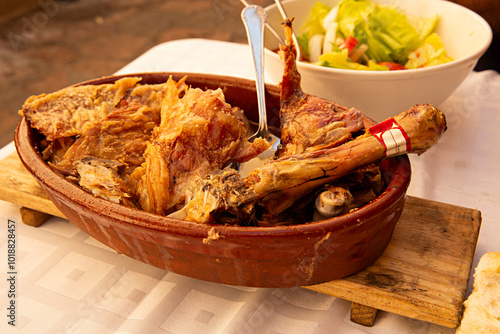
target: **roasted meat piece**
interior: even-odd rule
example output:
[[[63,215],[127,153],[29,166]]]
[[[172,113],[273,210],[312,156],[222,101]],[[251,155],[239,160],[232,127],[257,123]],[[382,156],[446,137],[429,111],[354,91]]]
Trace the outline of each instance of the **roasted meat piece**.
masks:
[[[283,24],[286,40],[286,45],[280,45],[279,53],[284,65],[284,72],[281,84],[280,105],[281,131],[281,149],[277,152],[277,157],[282,157],[325,149],[340,145],[353,138],[353,134],[364,128],[362,112],[354,108],[348,108],[342,105],[303,92],[301,86],[301,78],[296,65],[296,47],[293,42],[292,20],[286,19]],[[291,193],[289,192],[285,195],[287,202],[300,199],[301,203],[304,194],[300,192]],[[266,213],[265,219],[269,221],[276,221],[281,218],[272,216],[278,213],[281,217],[282,213],[271,210]],[[275,197],[281,197],[277,193]]]
[[[143,210],[163,215],[168,213],[179,204],[184,203],[186,192],[193,191],[198,177],[203,177],[212,172],[222,168],[231,162],[244,162],[266,150],[270,146],[264,139],[258,138],[251,143],[246,140],[248,136],[243,119],[243,112],[238,108],[234,108],[225,102],[225,98],[221,89],[204,91],[196,88],[185,88],[181,93],[171,78],[167,86],[161,109],[161,123],[154,131],[145,151],[145,161],[141,167],[137,168],[131,176],[131,182],[135,184],[140,205]]]
[[[257,200],[257,195],[247,183],[246,180],[241,178],[239,173],[234,169],[227,167],[222,170],[217,170],[209,174],[204,178],[198,178],[195,183],[194,193],[183,208],[170,214],[169,217],[179,219],[197,222],[211,222],[216,215],[218,223],[239,224],[245,225],[254,220],[255,214],[255,205],[254,201]]]
[[[143,154],[146,148],[147,142],[150,139],[153,128],[159,124],[159,114],[153,112],[149,106],[135,103],[128,104],[122,101],[122,107],[111,112],[100,121],[89,124],[83,129],[82,133],[74,143],[72,144],[59,161],[52,161],[53,167],[63,174],[71,174],[74,169],[74,163],[82,159],[82,157],[92,157],[100,159],[113,160],[119,161],[126,165],[125,172],[127,174],[127,170],[132,171],[144,162]]]
[[[122,204],[131,207],[135,207],[128,192],[128,188],[120,176],[119,169],[125,166],[121,163],[113,160],[99,159],[91,157],[87,157],[74,163],[80,178],[78,183],[82,188],[98,197],[105,199],[118,204]]]
[[[148,106],[155,113],[159,114],[161,101],[165,90],[165,84],[151,85],[136,85],[142,79],[138,77],[127,77],[116,81],[114,84],[90,85],[85,85],[65,88],[50,94],[44,94],[28,98],[19,112],[20,116],[25,116],[33,127],[46,136],[47,141],[53,141],[59,138],[80,135],[86,126],[102,119],[116,108],[124,100],[128,103],[136,103]]]
[[[292,20],[287,19],[283,24],[286,38],[286,46],[280,45],[279,53],[284,65],[284,73],[281,85],[281,105],[280,109],[281,127],[281,143],[282,147],[278,152],[278,157],[309,152],[339,145],[351,139],[351,133],[361,130],[363,126],[363,118],[361,112],[353,108],[348,108],[337,103],[326,100],[303,92],[301,88],[301,77],[296,66],[296,47],[293,42],[292,35]]]
[[[186,219],[204,223],[214,221],[220,212],[230,212],[237,215],[239,208],[245,208],[243,218],[243,224],[252,224],[248,217],[248,205],[257,205],[267,212],[272,212],[276,214],[285,210],[295,201],[297,192],[304,196],[325,183],[331,182],[346,175],[357,168],[378,162],[388,157],[408,153],[423,153],[437,142],[446,129],[446,122],[444,114],[436,108],[430,105],[416,105],[411,109],[370,128],[362,135],[337,147],[285,157],[271,161],[256,169],[241,181],[233,179],[232,183],[243,184],[247,187],[245,191],[233,192],[221,183],[211,182],[210,186],[203,186],[199,187],[183,211],[183,215]],[[200,214],[197,210],[205,210],[207,206],[203,203],[214,203],[208,213]],[[405,140],[393,142],[393,138],[400,138]],[[213,176],[207,175],[206,182],[211,180]]]

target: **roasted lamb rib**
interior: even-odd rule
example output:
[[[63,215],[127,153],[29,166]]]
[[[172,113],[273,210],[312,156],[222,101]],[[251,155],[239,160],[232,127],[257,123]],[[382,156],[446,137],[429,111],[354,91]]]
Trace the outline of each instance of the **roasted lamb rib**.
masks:
[[[296,66],[296,47],[293,42],[292,20],[288,19],[283,22],[286,39],[286,46],[280,45],[279,53],[284,65],[284,73],[281,84],[280,108],[281,130],[281,149],[276,154],[280,157],[318,150],[339,145],[351,139],[351,134],[363,128],[363,117],[360,111],[354,108],[348,108],[337,103],[326,100],[316,96],[304,93],[301,88],[301,77]]]
[[[151,85],[141,85],[139,76],[121,79],[112,84],[74,86],[53,93],[30,97],[19,113],[27,118],[32,126],[45,136],[43,156],[54,169],[96,196],[118,203],[137,207],[146,211],[163,215],[175,210],[178,204],[183,204],[186,195],[191,189],[197,177],[202,177],[233,162],[245,162],[269,148],[269,144],[260,137],[249,143],[247,134],[248,123],[242,110],[226,103],[222,90],[203,90],[185,85],[185,77],[177,82],[170,78],[166,83]]]
[[[89,123],[83,128],[82,132],[70,147],[64,153],[61,157],[53,158],[50,162],[58,171],[65,175],[71,174],[74,169],[74,163],[85,157],[91,156],[95,158],[119,161],[124,164],[129,172],[133,171],[136,167],[140,166],[144,161],[143,155],[146,148],[146,144],[151,136],[153,130],[159,123],[159,113],[155,113],[149,106],[135,103],[129,104],[123,101],[121,107],[111,112],[98,122]]]

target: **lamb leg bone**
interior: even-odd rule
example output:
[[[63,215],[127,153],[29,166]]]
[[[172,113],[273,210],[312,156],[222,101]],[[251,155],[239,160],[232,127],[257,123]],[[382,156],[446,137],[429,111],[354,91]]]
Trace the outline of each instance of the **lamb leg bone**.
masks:
[[[388,149],[395,155],[410,153],[421,154],[437,143],[439,139],[446,129],[446,120],[444,115],[440,110],[429,104],[415,106],[397,116],[368,129],[366,133],[342,145],[332,148],[306,153],[288,156],[269,162],[250,173],[243,181],[246,188],[242,193],[240,182],[238,191],[233,191],[222,183],[211,182],[209,187],[200,186],[186,206],[187,215],[186,219],[204,223],[212,221],[216,213],[223,211],[237,212],[238,207],[245,206],[245,212],[248,213],[248,204],[254,204],[258,203],[268,211],[276,214],[288,208],[295,201],[296,197],[290,195],[299,193],[304,195],[324,184],[330,182],[343,176],[355,169],[387,158]],[[396,130],[403,134],[404,142],[399,142],[396,150],[390,148],[390,143],[383,142],[384,132]],[[201,215],[195,211],[208,209],[203,203],[212,202],[209,212]],[[389,124],[390,128],[384,128],[383,124]],[[196,220],[195,217],[204,217]]]

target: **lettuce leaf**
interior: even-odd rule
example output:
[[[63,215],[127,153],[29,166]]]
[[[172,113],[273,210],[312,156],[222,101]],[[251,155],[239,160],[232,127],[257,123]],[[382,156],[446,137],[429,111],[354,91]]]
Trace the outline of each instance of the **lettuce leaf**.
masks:
[[[337,21],[339,25],[339,30],[343,36],[345,38],[354,34],[354,30],[356,26],[365,21],[365,20],[375,7],[375,4],[368,0],[344,0],[339,3],[339,9],[337,17]]]
[[[435,33],[431,33],[425,40],[423,44],[416,49],[408,56],[408,60],[404,66],[411,69],[433,66],[446,63],[452,61],[453,59],[447,55],[447,53],[440,37]]]
[[[303,58],[309,59],[310,55],[309,48],[308,49],[309,43],[309,36],[306,34],[308,33],[302,33],[296,37],[298,42],[301,53]]]
[[[409,17],[410,24],[415,28],[418,33],[420,38],[422,41],[426,39],[431,33],[433,33],[437,25],[438,20],[438,16],[436,13],[436,15],[429,17]]]
[[[325,34],[325,30],[322,24],[323,20],[328,13],[332,9],[329,6],[318,1],[313,6],[307,19],[301,28],[301,32],[309,38],[317,34]]]
[[[323,2],[317,1],[313,6],[307,19],[301,28],[301,34],[297,36],[297,41],[301,50],[302,56],[308,60],[310,56],[309,41],[312,36],[320,34],[325,34],[325,30],[323,27],[322,23],[324,19],[331,9],[328,5],[321,3]]]
[[[404,64],[408,56],[421,42],[420,35],[405,15],[398,12],[395,8],[386,6],[375,6],[374,9],[363,22],[359,22],[354,29],[354,36],[360,43],[364,43],[368,45],[367,56],[377,62],[386,61]]]

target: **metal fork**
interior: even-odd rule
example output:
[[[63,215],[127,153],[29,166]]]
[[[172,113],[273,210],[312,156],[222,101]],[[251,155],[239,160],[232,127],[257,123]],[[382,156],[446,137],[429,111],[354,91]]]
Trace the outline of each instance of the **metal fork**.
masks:
[[[264,69],[264,29],[267,18],[267,14],[262,7],[255,5],[249,5],[244,8],[241,14],[247,33],[248,41],[250,45],[254,62],[256,78],[256,86],[258,103],[259,121],[258,129],[255,134],[249,137],[250,141],[260,136],[273,144],[268,150],[262,153],[257,157],[248,162],[240,164],[239,171],[242,176],[264,162],[264,160],[273,156],[279,144],[280,139],[268,130],[265,98]]]

